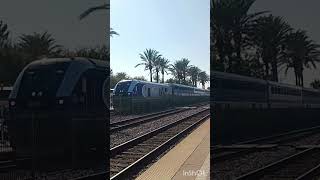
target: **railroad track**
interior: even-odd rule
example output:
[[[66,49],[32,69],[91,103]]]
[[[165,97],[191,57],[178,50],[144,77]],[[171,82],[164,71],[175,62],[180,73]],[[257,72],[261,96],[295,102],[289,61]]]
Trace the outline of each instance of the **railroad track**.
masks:
[[[109,132],[111,133],[135,126],[148,122],[153,121],[151,120],[156,120],[160,118],[164,117],[177,113],[182,112],[188,110],[186,109],[173,109],[171,110],[170,110],[154,113],[146,115],[124,120],[112,123],[110,123],[110,127]]]
[[[31,161],[31,158],[18,158],[20,159],[10,160],[4,160],[0,161],[0,173],[11,172],[9,171],[13,171],[19,168],[26,167],[26,166],[30,165]],[[1,174],[0,175],[1,178]]]
[[[189,116],[176,121],[173,123],[164,126],[122,144],[115,147],[110,150],[110,173],[110,177],[114,180],[119,179],[123,179],[127,178],[137,172],[148,163],[157,158],[160,154],[166,150],[172,145],[209,117],[210,113],[210,109],[204,109],[204,110]]]
[[[313,135],[317,133],[320,133],[320,125],[315,127],[299,130],[291,131],[289,132],[267,137],[259,138],[247,141],[240,142],[230,146],[219,146],[219,145],[212,147],[211,151],[213,155],[212,159],[216,161],[222,161],[230,159],[237,156],[254,152],[265,150],[272,148],[276,148],[276,147],[281,145],[284,146],[290,146],[290,142],[294,142],[298,139],[306,138],[305,137]]]
[[[320,165],[320,147],[313,147],[297,153],[273,163],[261,168],[248,173],[237,178],[237,180],[266,179],[277,179],[286,180],[284,179],[293,180],[303,180],[312,179],[314,174],[319,173]]]
[[[7,171],[13,170],[17,168],[17,163],[16,165],[15,161],[11,160],[6,160],[8,161],[0,161],[0,173],[9,172]]]

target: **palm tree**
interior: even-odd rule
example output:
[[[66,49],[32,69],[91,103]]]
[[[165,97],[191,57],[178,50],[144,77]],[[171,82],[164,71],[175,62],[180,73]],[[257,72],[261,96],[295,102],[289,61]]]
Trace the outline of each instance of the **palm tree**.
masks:
[[[92,13],[102,10],[110,10],[110,4],[105,3],[105,4],[100,5],[89,8],[87,10],[80,14],[79,19],[81,20],[85,18],[91,14]],[[110,37],[113,37],[113,35],[119,35],[118,33],[111,28],[110,27],[110,31],[109,33]]]
[[[314,88],[315,89],[320,89],[320,80],[319,79],[315,79],[314,81],[310,83],[310,86]]]
[[[197,87],[198,76],[201,71],[198,67],[194,66],[191,66],[188,70],[188,74],[190,75],[192,83],[193,86]]]
[[[171,71],[171,73],[174,77],[177,83],[178,82],[180,85],[181,83],[181,82],[183,79],[183,73],[184,65],[182,61],[178,60],[179,61],[175,61],[172,65],[171,63],[169,70]]]
[[[137,67],[141,65],[144,65],[145,66],[145,70],[149,70],[150,76],[150,82],[152,82],[152,73],[153,75],[152,71],[154,67],[154,63],[156,59],[157,59],[161,56],[158,51],[157,51],[153,49],[146,49],[141,55],[141,53],[139,54],[142,61],[143,62],[138,64],[134,67]]]
[[[202,85],[202,88],[205,89],[205,83],[209,81],[209,75],[206,75],[208,74],[204,71],[200,72],[198,76],[199,76],[199,80]]]
[[[278,68],[279,62],[278,60],[281,53],[286,40],[287,35],[292,29],[282,18],[276,16],[271,15],[258,18],[255,25],[254,30],[252,34],[252,40],[254,45],[257,49],[257,52],[261,58],[264,65],[265,71],[265,79],[269,79],[270,64],[271,66],[272,77],[271,80],[278,81]]]
[[[4,22],[0,21],[0,48],[1,48],[7,43],[9,35],[9,32],[7,24],[3,23]]]
[[[309,36],[306,33],[306,31],[298,30],[296,31],[291,33],[287,35],[285,47],[284,46],[285,49],[282,56],[282,64],[286,64],[286,73],[289,68],[293,68],[294,70],[296,81],[296,85],[299,86],[304,86],[303,72],[304,68],[316,68],[316,62],[320,62],[320,45],[316,44],[314,41],[310,40]]]
[[[187,73],[190,66],[188,65],[190,62],[191,61],[186,58],[183,58],[179,61],[181,61],[181,69],[182,67],[181,71],[182,69],[183,80],[184,84],[186,81]]]
[[[212,0],[211,3],[210,17],[211,35],[211,45],[212,43],[211,51],[215,51],[217,55],[213,60],[218,62],[210,64],[221,64],[217,67],[221,68],[221,66],[225,68],[224,72],[225,71],[232,72],[237,71],[240,65],[240,61],[242,60],[242,50],[248,46],[248,33],[252,32],[252,25],[255,19],[262,14],[266,12],[260,12],[249,14],[248,12],[251,6],[254,4],[255,0]]]
[[[158,84],[159,82],[160,77],[159,79],[159,73],[161,70],[161,65],[160,63],[162,62],[160,62],[162,58],[160,54],[159,54],[153,59],[153,63],[155,70],[155,74],[156,72],[155,78],[157,82]]]
[[[159,63],[160,69],[162,76],[162,83],[164,83],[164,75],[165,73],[168,74],[167,71],[169,68],[169,60],[164,58],[160,58]]]
[[[110,33],[109,31],[110,37],[113,37],[113,35],[119,35],[119,33],[118,33],[111,28],[110,29]]]
[[[60,50],[61,46],[56,44],[56,42],[52,35],[46,32],[42,33],[44,34],[36,33],[29,35],[23,34],[20,38],[18,45],[18,46],[24,54],[26,57],[27,61],[38,59],[44,56],[45,57],[54,56],[60,53],[61,49]]]

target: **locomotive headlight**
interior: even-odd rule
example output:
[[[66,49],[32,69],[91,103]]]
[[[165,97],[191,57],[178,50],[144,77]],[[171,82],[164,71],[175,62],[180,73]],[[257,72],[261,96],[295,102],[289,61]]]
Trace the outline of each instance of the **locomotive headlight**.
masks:
[[[15,104],[15,101],[11,101],[10,104],[11,106],[15,106],[16,102]]]

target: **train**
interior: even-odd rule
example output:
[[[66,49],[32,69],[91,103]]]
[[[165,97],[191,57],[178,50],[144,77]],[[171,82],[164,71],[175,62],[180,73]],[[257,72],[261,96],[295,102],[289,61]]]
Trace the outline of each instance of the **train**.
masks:
[[[87,161],[81,158],[92,158],[94,156],[99,157],[100,161],[102,156],[105,156],[107,141],[102,137],[107,137],[107,130],[106,123],[108,119],[109,98],[110,94],[109,89],[109,80],[108,65],[106,61],[80,57],[74,57],[70,58],[50,58],[33,61],[22,70],[15,82],[9,97],[9,106],[10,118],[8,121],[10,141],[18,157],[28,157],[33,156],[35,151],[38,158],[43,159],[54,157],[55,160],[63,160],[73,162],[76,159]]]
[[[210,91],[208,90],[198,88],[179,84],[167,83],[157,83],[138,80],[122,80],[118,82],[114,88],[112,97],[113,107],[116,112],[125,113],[137,113],[154,111],[155,110],[178,106],[189,105],[202,102],[209,102]]]
[[[213,104],[214,108],[233,109],[255,109],[257,108],[262,109],[305,108],[320,108],[320,90],[315,89],[296,86],[288,84],[281,83],[249,77],[228,73],[213,71],[212,70],[210,75],[212,82],[211,100]]]

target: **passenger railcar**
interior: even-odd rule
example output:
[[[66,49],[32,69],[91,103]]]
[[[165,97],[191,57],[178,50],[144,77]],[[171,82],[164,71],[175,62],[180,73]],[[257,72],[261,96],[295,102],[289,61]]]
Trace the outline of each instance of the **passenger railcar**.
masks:
[[[269,105],[270,108],[286,108],[290,107],[297,108],[301,108],[302,106],[302,87],[298,87],[293,85],[276,83],[276,82],[269,81],[266,83],[268,83]]]
[[[209,100],[209,91],[200,89],[193,87],[183,85],[173,84],[164,84],[135,80],[123,80],[118,82],[114,89],[113,98],[113,104],[115,111],[127,113],[131,113],[133,112],[137,113],[141,112],[150,111],[163,108],[176,106],[181,105],[187,105],[198,102]]]
[[[303,88],[302,91],[302,102],[304,107],[307,108],[320,108],[320,91],[315,89],[307,88]]]
[[[9,121],[9,131],[11,138],[11,142],[18,156],[29,156],[36,150],[39,156],[44,157],[62,157],[70,160],[71,154],[75,157],[85,154],[89,157],[93,154],[105,154],[106,150],[106,143],[104,138],[100,138],[106,136],[106,115],[109,102],[107,63],[103,61],[85,58],[75,57],[77,58],[67,58],[47,59],[35,61],[26,66],[19,75],[13,87],[13,89],[9,97],[9,105],[11,117]]]
[[[211,71],[211,78],[213,81],[212,96],[212,100],[215,107],[218,108],[222,107],[223,108],[320,108],[320,91],[315,89],[299,87],[293,85],[285,84],[253,78],[244,76],[221,72]]]
[[[213,81],[212,96],[212,100],[216,105],[216,107],[225,108],[257,108],[255,107],[263,108],[267,107],[267,101],[268,97],[267,90],[267,82],[262,80],[246,77],[234,74],[218,72],[211,72],[211,77]]]

